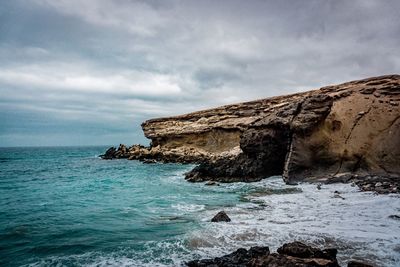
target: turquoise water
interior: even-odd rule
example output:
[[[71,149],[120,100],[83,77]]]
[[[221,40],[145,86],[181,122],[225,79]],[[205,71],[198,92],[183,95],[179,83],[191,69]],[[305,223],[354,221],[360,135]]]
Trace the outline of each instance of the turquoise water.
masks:
[[[172,254],[178,253],[183,255],[188,252],[182,236],[189,231],[198,227],[195,210],[206,207],[228,205],[238,201],[237,195],[228,192],[214,193],[203,186],[190,184],[184,181],[183,173],[192,167],[175,164],[156,164],[148,165],[135,161],[118,160],[106,161],[97,158],[107,147],[68,148],[1,148],[0,153],[0,256],[1,265],[44,264],[60,264],[71,265],[89,264],[111,255],[116,259],[125,257],[138,262],[158,262],[168,264],[173,264]]]
[[[339,260],[344,266],[349,259],[365,259],[378,266],[400,266],[400,221],[389,219],[389,215],[400,214],[400,199],[398,195],[375,195],[369,192],[359,192],[357,188],[346,184],[324,185],[321,190],[316,190],[315,184],[285,185],[280,177],[275,177],[251,184],[239,183],[208,186],[186,182],[183,177],[193,166],[176,164],[143,164],[137,161],[117,160],[105,161],[96,157],[108,147],[59,147],[55,148],[0,148],[0,266],[181,266],[186,261],[196,258],[219,256],[238,248],[259,245],[267,245],[273,250],[286,242],[298,240],[318,246],[336,246],[339,250]],[[225,210],[233,220],[229,223],[211,223],[209,219],[220,210]],[[334,191],[340,191],[343,198],[334,198]]]

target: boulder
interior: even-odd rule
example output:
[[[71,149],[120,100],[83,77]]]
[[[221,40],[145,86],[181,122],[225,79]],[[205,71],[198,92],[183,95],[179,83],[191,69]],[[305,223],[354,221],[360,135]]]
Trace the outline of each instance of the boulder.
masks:
[[[211,220],[211,222],[230,222],[231,220],[227,214],[223,211],[221,211],[217,213]]]
[[[295,242],[286,244],[276,253],[270,253],[269,247],[253,247],[248,250],[241,248],[230,254],[212,259],[208,259],[196,260],[188,262],[186,266],[195,267],[217,266],[232,267],[237,266],[260,267],[264,266],[297,267],[309,267],[313,266],[320,267],[338,267],[336,256],[337,251],[333,249],[319,250],[319,249],[307,246],[299,242]]]

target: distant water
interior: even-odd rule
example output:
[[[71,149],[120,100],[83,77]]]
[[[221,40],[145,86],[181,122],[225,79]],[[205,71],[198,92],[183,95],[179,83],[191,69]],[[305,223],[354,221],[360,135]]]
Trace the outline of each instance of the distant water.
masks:
[[[296,186],[287,186],[277,177],[251,184],[237,183],[211,187],[186,182],[182,175],[194,166],[175,164],[155,164],[147,165],[136,161],[118,160],[107,161],[97,158],[107,147],[68,147],[64,148],[0,148],[0,266],[179,266],[189,259],[218,256],[238,248],[256,245],[267,245],[273,250],[287,241],[300,240],[319,246],[337,246],[341,263],[350,258],[366,259],[379,266],[400,266],[400,221],[387,217],[393,214],[400,214],[400,199],[398,195],[376,195],[372,193],[358,192],[357,188],[340,184],[324,186],[319,191],[313,184],[303,184]],[[231,223],[209,223],[213,215],[223,209],[233,218]],[[334,190],[340,191],[343,198],[334,198]]]

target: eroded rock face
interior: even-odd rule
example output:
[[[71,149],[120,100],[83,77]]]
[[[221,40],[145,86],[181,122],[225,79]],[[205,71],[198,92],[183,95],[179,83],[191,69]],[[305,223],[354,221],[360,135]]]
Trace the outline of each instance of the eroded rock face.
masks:
[[[400,175],[400,75],[387,75],[326,87],[316,90],[291,95],[275,97],[196,112],[180,116],[150,120],[143,123],[142,127],[146,137],[152,139],[150,148],[139,147],[128,149],[128,153],[123,153],[121,148],[113,152],[119,157],[125,155],[131,159],[141,159],[148,158],[160,161],[185,162],[196,162],[201,164],[186,175],[187,180],[195,182],[199,181],[214,180],[224,182],[247,181],[255,181],[274,175],[282,175],[287,183],[305,180],[333,182],[344,173],[348,173],[359,178],[368,175],[391,177],[396,181]]]
[[[335,86],[324,87],[318,90],[290,96],[282,99],[262,117],[249,124],[241,135],[240,146],[243,152],[233,161],[221,160],[200,165],[187,175],[188,181],[201,181],[216,178],[221,181],[254,181],[273,175],[282,175],[287,183],[305,180],[317,180],[328,181],[343,173],[358,174],[358,181],[361,176],[373,175],[398,177],[400,173],[400,109],[398,105],[400,101],[400,76],[392,75],[357,81]]]

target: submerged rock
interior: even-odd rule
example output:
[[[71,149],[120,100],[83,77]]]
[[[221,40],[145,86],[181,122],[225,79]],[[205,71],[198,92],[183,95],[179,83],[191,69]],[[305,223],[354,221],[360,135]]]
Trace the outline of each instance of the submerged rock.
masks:
[[[223,211],[221,211],[217,213],[211,220],[211,222],[230,222],[231,220],[227,214]]]
[[[292,242],[284,245],[278,249],[278,253],[270,253],[269,248],[267,247],[253,247],[248,250],[241,248],[230,254],[212,259],[206,259],[191,261],[187,263],[187,266],[193,267],[220,266],[248,266],[253,267],[270,266],[291,267],[295,266],[302,267],[314,266],[335,267],[339,266],[336,257],[337,249],[328,249],[322,250],[308,246],[299,242]]]

